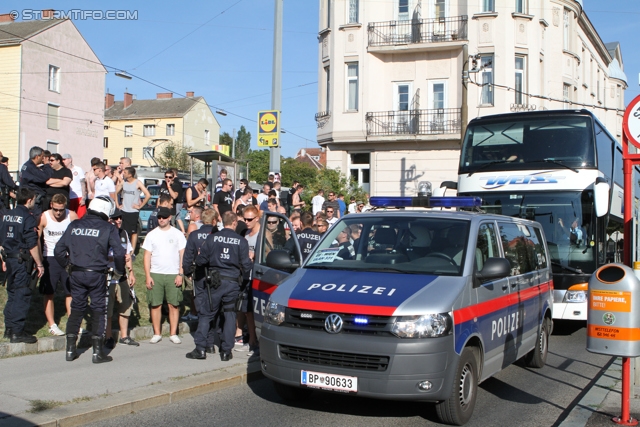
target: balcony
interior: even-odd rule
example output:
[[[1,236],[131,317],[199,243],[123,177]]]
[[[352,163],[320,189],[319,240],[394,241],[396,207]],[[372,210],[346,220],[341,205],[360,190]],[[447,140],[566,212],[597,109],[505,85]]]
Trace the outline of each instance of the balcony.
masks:
[[[367,132],[367,136],[388,136],[411,135],[428,135],[453,134],[461,132],[461,108],[448,108],[446,109],[432,109],[401,111],[369,112],[365,116]]]
[[[324,126],[329,120],[331,116],[331,112],[329,111],[323,111],[315,114],[315,119],[317,123],[317,127],[319,128],[323,128]]]
[[[448,49],[463,45],[467,39],[468,25],[467,27],[468,17],[464,15],[462,16],[430,19],[417,19],[402,21],[373,22],[368,24],[368,44],[370,52],[385,52],[399,50],[419,51]]]

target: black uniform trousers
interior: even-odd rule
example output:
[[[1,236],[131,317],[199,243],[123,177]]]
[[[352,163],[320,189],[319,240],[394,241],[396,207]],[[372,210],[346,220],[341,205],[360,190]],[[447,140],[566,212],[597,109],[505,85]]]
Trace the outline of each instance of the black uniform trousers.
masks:
[[[207,345],[212,345],[214,336],[211,332],[215,332],[215,321],[219,313],[224,317],[224,324],[222,329],[222,333],[220,351],[226,353],[230,353],[233,349],[235,342],[236,320],[235,303],[239,293],[239,287],[238,282],[224,279],[221,282],[221,286],[217,289],[211,289],[211,306],[209,301],[208,292],[204,283],[204,279],[195,281],[194,286],[196,290],[196,294],[195,298],[198,309],[198,326],[194,336],[194,341],[198,350],[203,351]]]
[[[19,262],[19,259],[9,257],[6,261],[7,292],[8,298],[4,309],[5,329],[11,329],[13,334],[19,334],[23,332],[30,305],[32,293],[30,286],[30,275],[27,271],[26,262]]]
[[[82,319],[88,306],[92,312],[92,332],[94,336],[104,336],[106,328],[108,297],[108,288],[105,274],[97,272],[72,271],[70,275],[71,311],[66,328],[66,334],[72,334],[77,335],[79,331]],[[87,304],[87,298],[91,299],[90,304]]]

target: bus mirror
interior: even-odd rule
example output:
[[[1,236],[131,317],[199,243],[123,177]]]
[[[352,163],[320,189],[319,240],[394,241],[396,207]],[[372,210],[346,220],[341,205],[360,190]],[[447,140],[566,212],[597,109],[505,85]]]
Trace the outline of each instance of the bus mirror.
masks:
[[[594,192],[595,212],[597,217],[601,217],[607,214],[609,209],[610,185],[604,180],[600,178],[596,180]]]

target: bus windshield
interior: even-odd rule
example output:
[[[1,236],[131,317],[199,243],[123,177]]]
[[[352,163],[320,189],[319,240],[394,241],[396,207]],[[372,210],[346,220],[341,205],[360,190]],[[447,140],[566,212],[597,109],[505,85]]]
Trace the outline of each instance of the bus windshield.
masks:
[[[590,117],[558,115],[554,117],[508,119],[469,124],[461,151],[460,173],[472,173],[481,171],[539,169],[580,168],[596,168],[595,147]]]
[[[483,207],[487,212],[528,219],[539,222],[542,226],[546,236],[552,263],[562,267],[569,272],[574,269],[589,274],[593,273],[596,267],[595,222],[595,216],[593,212],[593,191],[564,191],[563,192],[495,193],[482,193]]]

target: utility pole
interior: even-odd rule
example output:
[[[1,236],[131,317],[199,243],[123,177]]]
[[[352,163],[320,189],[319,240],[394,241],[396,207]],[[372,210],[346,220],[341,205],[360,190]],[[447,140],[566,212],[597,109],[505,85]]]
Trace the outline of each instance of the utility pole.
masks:
[[[280,112],[277,120],[281,121],[281,100],[282,78],[282,34],[283,12],[283,0],[275,0],[274,36],[273,56],[272,75],[272,98],[271,109]],[[270,172],[280,172],[280,141],[278,141],[278,147],[270,147]]]
[[[232,149],[231,156],[234,160],[235,159],[236,143],[236,132],[235,128],[233,128],[232,139]]]

